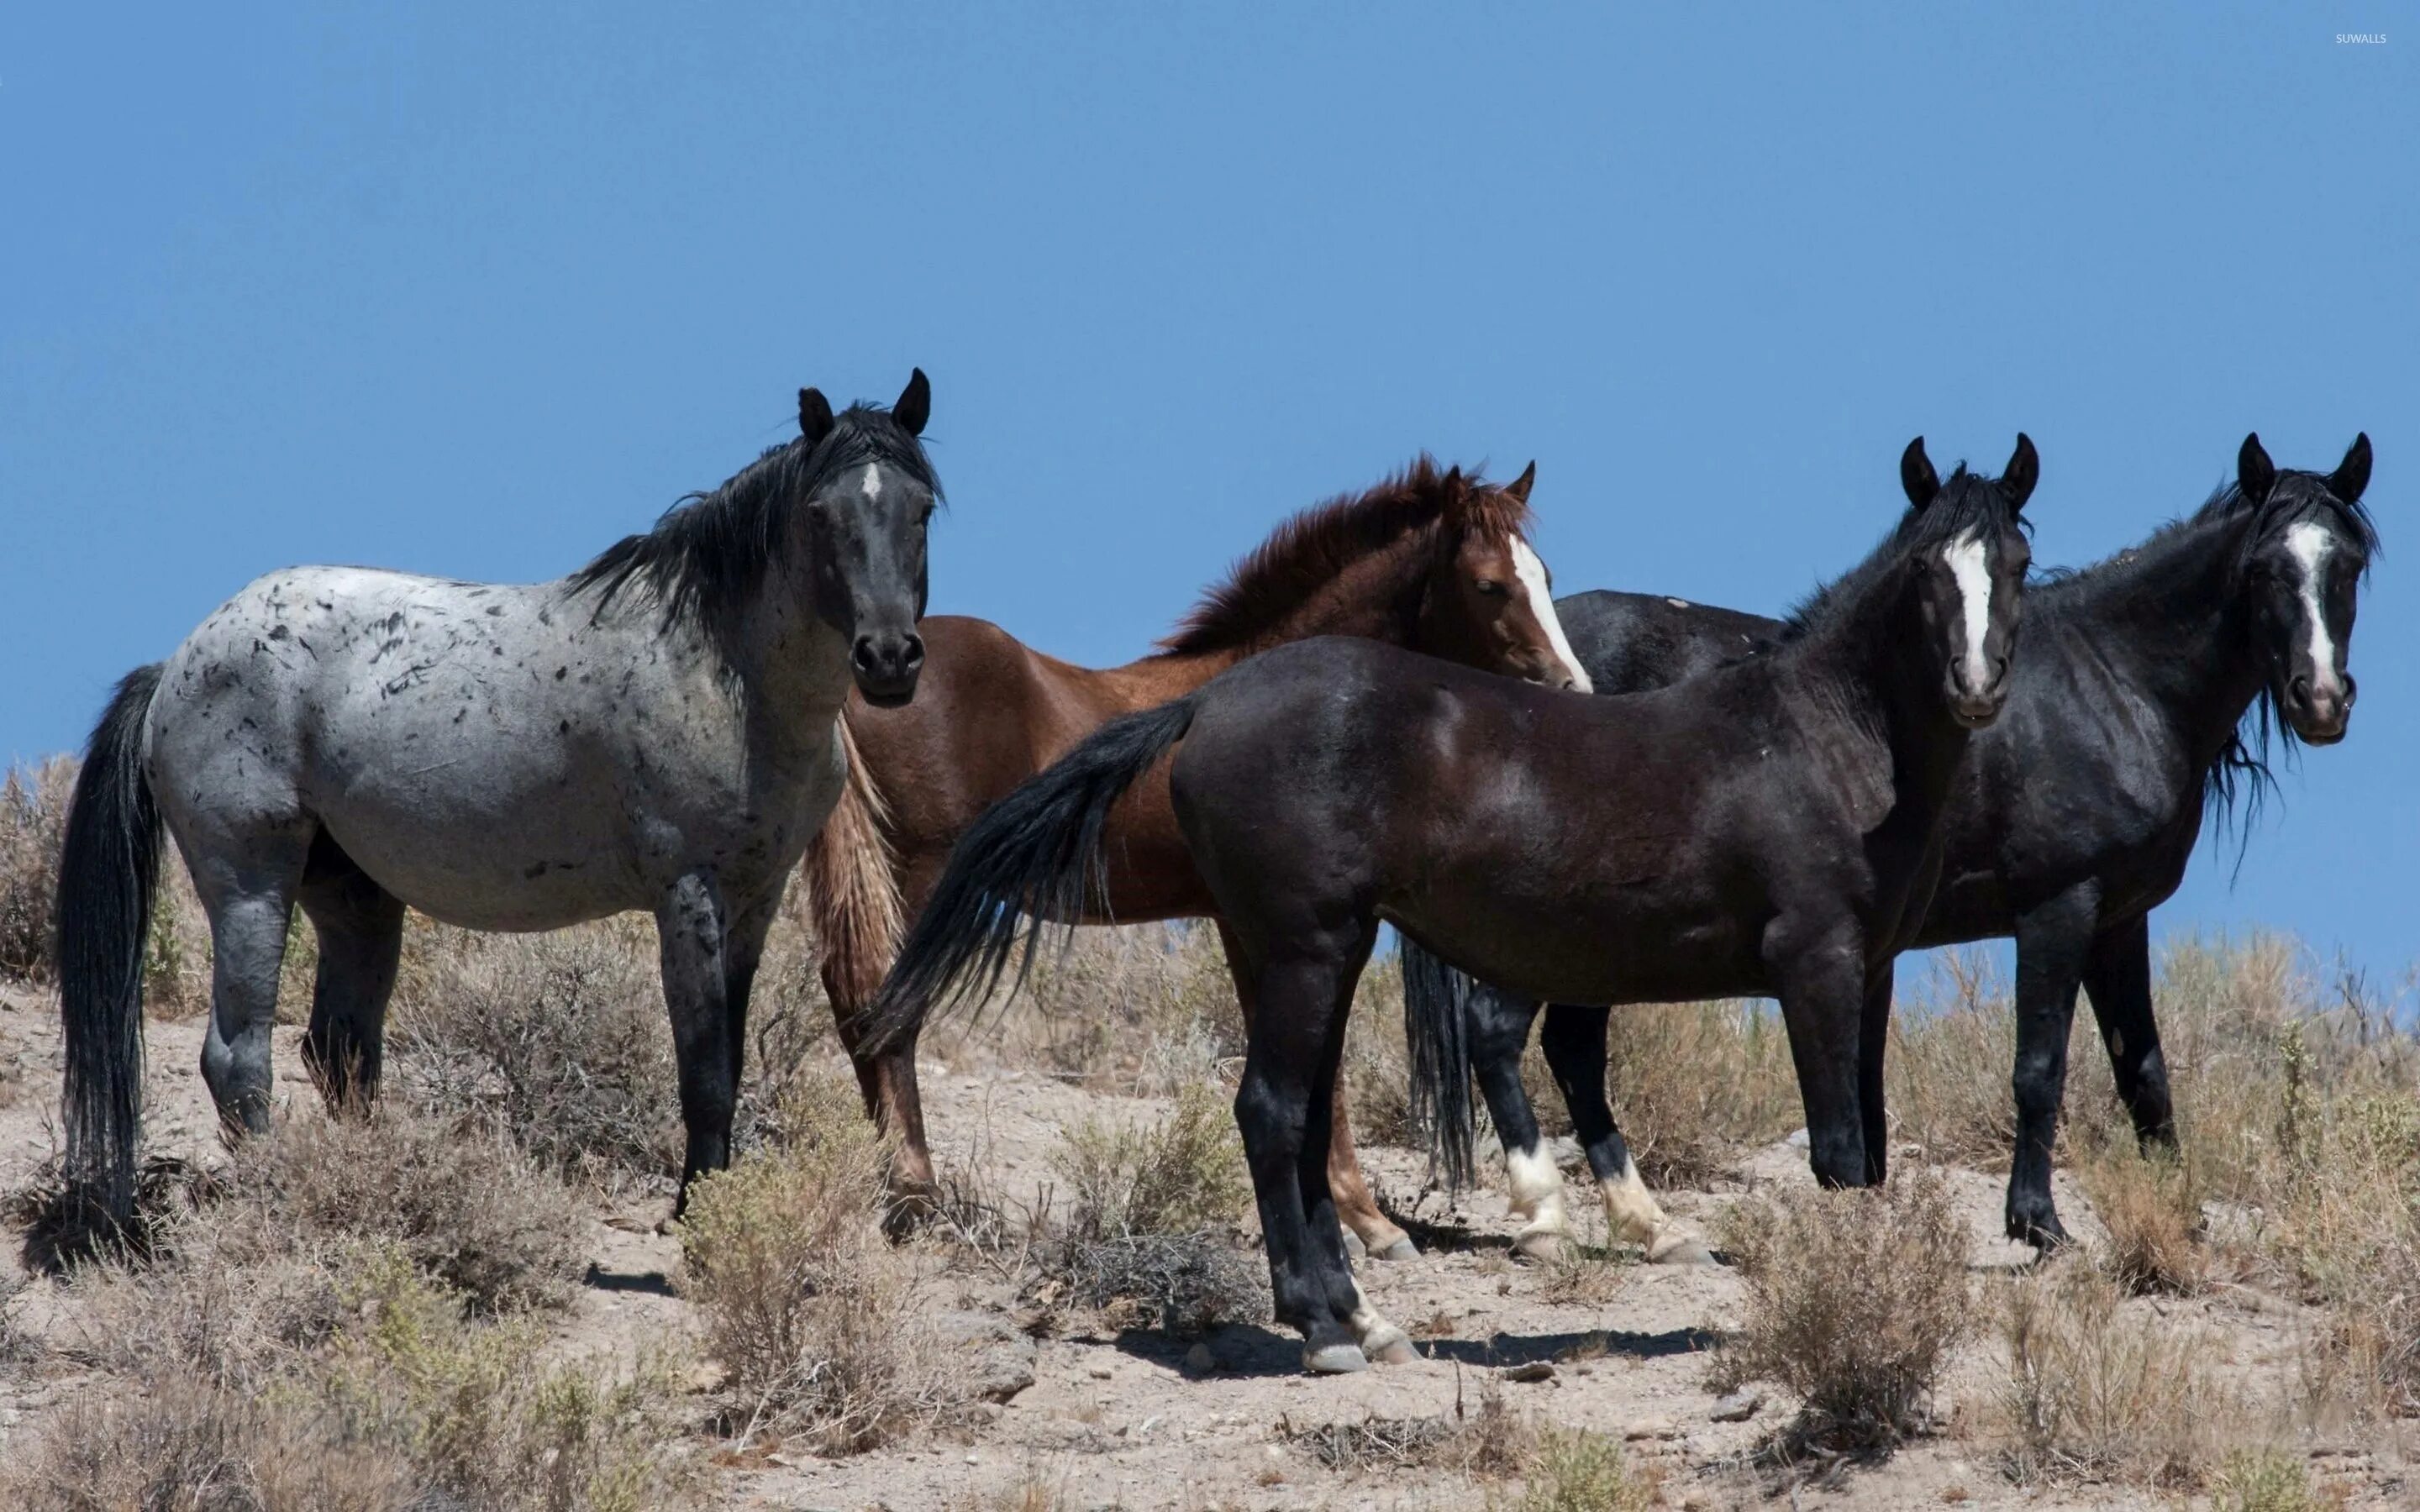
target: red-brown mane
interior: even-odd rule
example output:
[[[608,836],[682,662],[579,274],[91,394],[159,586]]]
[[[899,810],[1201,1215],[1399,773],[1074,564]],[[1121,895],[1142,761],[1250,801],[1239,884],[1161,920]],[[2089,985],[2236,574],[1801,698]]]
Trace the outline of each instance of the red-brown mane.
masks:
[[[1474,530],[1503,535],[1524,532],[1532,517],[1526,501],[1459,469],[1442,470],[1424,453],[1400,472],[1358,495],[1343,495],[1306,509],[1280,524],[1264,542],[1236,563],[1224,581],[1211,588],[1158,645],[1168,655],[1197,655],[1236,648],[1269,633],[1352,565],[1398,544],[1406,534],[1444,521],[1459,536]]]

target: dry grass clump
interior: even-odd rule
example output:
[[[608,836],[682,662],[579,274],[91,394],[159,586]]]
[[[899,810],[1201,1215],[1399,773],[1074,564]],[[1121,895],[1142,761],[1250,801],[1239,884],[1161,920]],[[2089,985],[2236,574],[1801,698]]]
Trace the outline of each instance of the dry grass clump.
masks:
[[[1753,1378],[1777,1381],[1803,1399],[1802,1415],[1791,1436],[1798,1443],[1884,1449],[1923,1427],[1925,1404],[1954,1350],[1973,1330],[1973,1309],[1967,1278],[1968,1239],[1940,1176],[1918,1169],[1872,1191],[1796,1192],[1780,1201],[1734,1207],[1725,1238],[1747,1284],[1745,1328],[1718,1357],[1715,1377],[1725,1390]]]
[[[1619,1443],[1605,1435],[1575,1429],[1549,1428],[1539,1431],[1523,1470],[1525,1488],[1520,1505],[1522,1512],[1646,1512],[1662,1504],[1660,1473],[1631,1465]]]
[[[1258,1267],[1226,1237],[1250,1193],[1231,1114],[1217,1094],[1198,1083],[1183,1088],[1168,1119],[1143,1130],[1088,1119],[1064,1133],[1051,1164],[1067,1186],[1067,1204],[1054,1235],[1035,1249],[1037,1273],[1028,1298],[1048,1311],[1070,1305],[1108,1313],[1120,1321],[1155,1320],[1172,1333],[1197,1334],[1227,1321],[1265,1314],[1266,1291]]]
[[[2070,1261],[2017,1282],[2010,1289],[2004,1326],[2010,1372],[2000,1401],[2002,1456],[2012,1476],[2024,1481],[2113,1481],[2151,1489],[2194,1489],[2202,1486],[2244,1427],[2242,1404],[2216,1365],[2214,1346],[2207,1333],[2180,1319],[2127,1311],[2117,1283],[2086,1266]]]
[[[0,976],[39,982],[51,981],[55,971],[54,895],[69,798],[73,787],[76,762],[60,755],[28,767],[12,765],[0,779]]]
[[[134,1364],[135,1391],[85,1396],[47,1426],[0,1481],[13,1505],[64,1510],[128,1506],[271,1512],[467,1505],[536,1512],[613,1512],[687,1504],[691,1477],[657,1448],[674,1427],[663,1407],[672,1388],[656,1362],[623,1381],[585,1365],[548,1364],[543,1334],[525,1319],[477,1322],[466,1299],[429,1280],[398,1247],[368,1244],[322,1255],[318,1279],[334,1293],[336,1326],[306,1342],[264,1334],[213,1364],[154,1343]],[[192,1324],[170,1309],[205,1298],[148,1277],[122,1275],[113,1281],[159,1325]]]
[[[887,1150],[857,1112],[855,1090],[829,1081],[792,1114],[793,1140],[752,1155],[693,1187],[681,1232],[688,1274],[683,1288],[703,1315],[706,1349],[727,1369],[729,1386],[747,1401],[742,1432],[763,1426],[809,1435],[830,1454],[861,1451],[939,1416],[952,1401],[910,1259],[889,1247],[880,1228]]]
[[[2204,1227],[2202,1186],[2189,1159],[2157,1153],[2146,1156],[2135,1151],[2127,1144],[2097,1154],[2078,1172],[2094,1211],[2109,1232],[2110,1249],[2105,1262],[2118,1285],[2134,1294],[2194,1295],[2204,1289],[2210,1276],[2210,1257],[2202,1241]]]
[[[564,1177],[599,1181],[677,1171],[683,1147],[675,1071],[650,919],[628,915],[576,928],[531,936],[485,934],[414,922],[392,1017],[396,1088],[414,1102],[448,1117],[473,1117],[498,1129],[542,1164]]]
[[[244,1141],[225,1180],[228,1194],[211,1218],[214,1255],[220,1262],[241,1265],[275,1257],[302,1244],[350,1242],[391,1244],[418,1270],[486,1314],[563,1303],[579,1273],[584,1220],[570,1194],[503,1138],[476,1126],[444,1122],[388,1105],[370,1117],[292,1116],[268,1138]]]
[[[1400,957],[1391,952],[1371,960],[1359,980],[1347,1026],[1345,1050],[1339,1074],[1346,1088],[1353,1130],[1359,1143],[1425,1149],[1427,1139],[1417,1119],[1410,1097],[1410,1057],[1404,1035],[1403,978]],[[1550,1100],[1540,1111],[1559,1107],[1559,1100]]]
[[[1614,1011],[1607,1033],[1607,1093],[1626,1143],[1644,1180],[1655,1186],[1702,1184],[1724,1171],[1740,1147],[1763,1145],[1786,1134],[1800,1122],[1800,1100],[1785,1035],[1771,1004],[1733,1000],[1632,1007]],[[1548,1093],[1554,1106],[1560,1108],[1559,1094]]]
[[[1279,1429],[1288,1445],[1301,1449],[1325,1469],[1346,1472],[1442,1470],[1490,1478],[1519,1474],[1531,1464],[1540,1442],[1539,1433],[1507,1406],[1500,1384],[1491,1378],[1481,1388],[1476,1411],[1466,1411],[1458,1381],[1453,1412],[1396,1419],[1371,1414],[1357,1422],[1333,1422],[1301,1428],[1281,1418]]]
[[[1216,929],[1202,921],[1178,920],[1114,928],[1080,928],[1065,938],[1045,937],[1024,990],[996,1014],[975,1014],[965,1026],[947,1030],[938,1048],[954,1057],[978,1054],[1010,1064],[1038,1066],[1055,1076],[1099,1090],[1147,1096],[1164,1095],[1206,1074],[1221,1060],[1242,1054],[1243,1033],[1233,983]]]

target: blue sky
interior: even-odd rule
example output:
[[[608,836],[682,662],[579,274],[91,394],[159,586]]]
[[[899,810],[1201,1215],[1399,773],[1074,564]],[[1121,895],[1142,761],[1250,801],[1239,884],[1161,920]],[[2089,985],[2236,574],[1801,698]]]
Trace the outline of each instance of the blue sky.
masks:
[[[1899,506],[1894,460],[1910,435],[1996,469],[2021,427],[2042,448],[2037,558],[2082,563],[2139,537],[2223,482],[2247,428],[2285,465],[2331,466],[2362,427],[2379,446],[2372,499],[2386,539],[2353,647],[2363,700],[2348,744],[2304,758],[2235,881],[2208,845],[2160,929],[2287,927],[2390,980],[2412,961],[2420,731],[2414,454],[2420,447],[2420,31],[2406,2],[2275,5],[1571,8],[1320,5],[1192,7],[448,7],[301,19],[249,8],[19,8],[0,28],[0,760],[78,745],[112,678],[164,653],[220,599],[275,565],[338,560],[503,580],[554,577],[788,432],[799,385],[888,400],[918,363],[935,379],[934,453],[954,501],[933,543],[935,609],[988,615],[1050,652],[1091,661],[1131,656],[1284,512],[1370,480],[1421,448],[1509,473],[1536,456],[1542,548],[1561,587],[1641,588],[1772,611],[1860,554]]]

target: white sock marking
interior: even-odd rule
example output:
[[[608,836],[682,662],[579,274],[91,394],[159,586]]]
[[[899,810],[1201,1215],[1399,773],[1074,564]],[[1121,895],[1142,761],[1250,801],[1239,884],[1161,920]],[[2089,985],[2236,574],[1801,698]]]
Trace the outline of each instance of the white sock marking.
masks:
[[[1568,671],[1575,691],[1586,693],[1593,691],[1590,678],[1576,659],[1557,615],[1543,562],[1524,539],[1516,535],[1511,540],[1516,576],[1536,617],[1548,636],[1550,648]]]
[[[1992,583],[1985,563],[1986,547],[1978,532],[1970,530],[1944,549],[1943,559],[1952,570],[1962,602],[1962,625],[1965,640],[1963,660],[1967,692],[1979,694],[1990,686],[1991,678],[1985,650],[1990,620]]]
[[[877,499],[881,486],[880,474],[876,464],[869,463],[866,468],[861,485],[861,493],[868,501]]]
[[[1542,1147],[1525,1149],[1508,1149],[1507,1161],[1510,1205],[1514,1215],[1526,1220],[1520,1237],[1542,1233],[1568,1234],[1570,1227],[1563,1202],[1563,1184],[1560,1170]]]
[[[2309,625],[2309,656],[2313,665],[2314,691],[2335,694],[2340,691],[2335,669],[2335,648],[2325,618],[2321,593],[2323,565],[2334,546],[2333,537],[2324,527],[2305,520],[2290,527],[2286,535],[2286,546],[2301,569],[2300,594]]]
[[[1635,1162],[1626,1158],[1620,1177],[1601,1182],[1601,1191],[1606,1212],[1609,1231],[1618,1239],[1644,1245],[1652,1244],[1669,1221],[1644,1184],[1636,1168]]]

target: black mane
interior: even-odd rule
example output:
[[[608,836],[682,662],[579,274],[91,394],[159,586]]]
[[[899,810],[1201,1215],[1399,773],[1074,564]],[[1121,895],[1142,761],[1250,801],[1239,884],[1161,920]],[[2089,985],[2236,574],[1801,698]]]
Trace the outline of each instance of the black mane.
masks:
[[[571,596],[597,589],[596,613],[602,615],[624,591],[637,584],[655,596],[666,625],[683,620],[721,636],[792,539],[793,511],[844,470],[869,462],[899,467],[939,498],[940,486],[920,441],[879,407],[860,403],[841,412],[820,442],[812,446],[802,438],[774,446],[718,488],[688,495],[664,513],[652,530],[622,538],[571,576],[567,592]]]
[[[1859,564],[1811,592],[1786,614],[1776,640],[1781,645],[1810,640],[1842,615],[1853,613],[1872,586],[1913,553],[1932,545],[1944,545],[1969,529],[1979,527],[1994,534],[2008,527],[2013,516],[1998,479],[1972,472],[1962,460],[1926,508],[1906,510],[1882,542]],[[2031,530],[2020,514],[2013,520],[2021,529]]]

